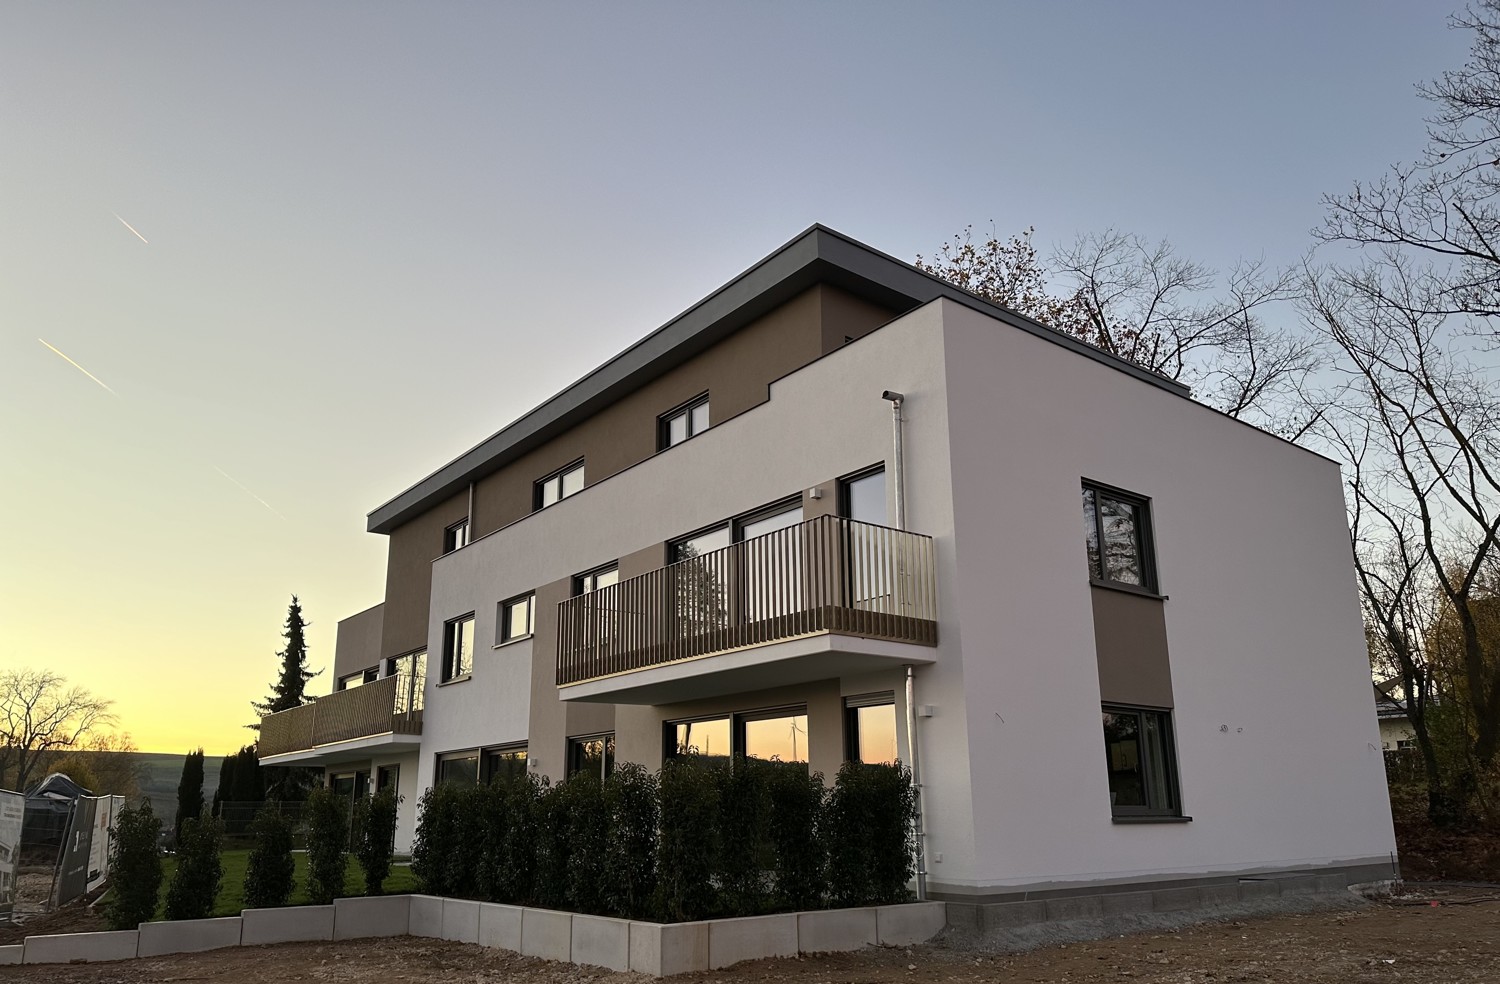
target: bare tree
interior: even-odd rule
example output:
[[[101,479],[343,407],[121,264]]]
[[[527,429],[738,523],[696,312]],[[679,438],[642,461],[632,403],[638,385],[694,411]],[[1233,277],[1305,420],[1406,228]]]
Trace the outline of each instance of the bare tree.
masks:
[[[1302,435],[1310,418],[1287,414],[1305,404],[1292,398],[1318,362],[1317,345],[1304,331],[1278,329],[1266,318],[1270,307],[1293,298],[1299,279],[1292,270],[1273,270],[1258,261],[1240,263],[1224,279],[1208,267],[1181,256],[1165,241],[1154,243],[1116,230],[1081,236],[1043,265],[1030,241],[1031,229],[1002,242],[993,233],[987,241],[975,243],[971,226],[928,259],[918,255],[915,265],[972,293],[1159,374],[1190,385],[1197,399],[1234,417],[1247,419],[1292,438]]]
[[[1486,573],[1500,558],[1500,475],[1496,453],[1500,430],[1500,400],[1484,368],[1463,357],[1450,317],[1435,302],[1449,289],[1445,279],[1396,250],[1385,247],[1369,264],[1355,269],[1318,271],[1306,281],[1309,322],[1333,345],[1341,383],[1325,402],[1319,430],[1344,461],[1348,476],[1357,575],[1376,654],[1392,660],[1407,688],[1413,725],[1429,771],[1429,811],[1435,821],[1462,820],[1480,772],[1492,768],[1500,748],[1500,656],[1489,633],[1479,631],[1479,614],[1491,595]],[[1456,627],[1457,668],[1465,685],[1444,696],[1462,697],[1473,734],[1472,765],[1445,785],[1433,759],[1423,711],[1435,694],[1432,632],[1438,620],[1431,598],[1449,610]]]
[[[96,728],[114,722],[110,709],[112,701],[96,697],[83,686],[68,686],[64,677],[47,670],[20,669],[0,672],[0,778],[14,776],[14,788],[23,791],[51,754],[59,750],[76,748]]]

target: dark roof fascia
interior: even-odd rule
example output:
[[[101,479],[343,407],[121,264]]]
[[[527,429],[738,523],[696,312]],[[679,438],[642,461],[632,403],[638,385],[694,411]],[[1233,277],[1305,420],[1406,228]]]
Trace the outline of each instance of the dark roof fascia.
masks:
[[[823,226],[815,224],[722,287],[518,419],[368,514],[367,531],[386,534],[530,451],[542,445],[641,386],[710,347],[814,285],[824,282],[902,313],[944,296],[1060,346],[1181,396],[1191,396],[1186,387],[960,289],[895,258]]]

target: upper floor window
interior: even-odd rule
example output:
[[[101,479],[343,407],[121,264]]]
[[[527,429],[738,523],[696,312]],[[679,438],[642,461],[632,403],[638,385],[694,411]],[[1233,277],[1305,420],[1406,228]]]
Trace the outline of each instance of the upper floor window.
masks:
[[[708,429],[709,425],[709,396],[705,393],[686,404],[659,417],[659,449],[665,449],[680,443]]]
[[[619,572],[617,564],[613,564],[576,576],[574,580],[574,595],[580,595],[585,594],[619,583]]]
[[[443,667],[442,665],[442,680],[446,682],[468,676],[472,671],[474,632],[474,614],[470,614],[450,621],[445,624]]]
[[[1101,582],[1134,586],[1150,591],[1156,590],[1148,500],[1119,490],[1084,483],[1082,494],[1087,554],[1091,579]]]
[[[534,484],[534,509],[540,509],[551,505],[580,491],[584,486],[584,462],[580,460]]]
[[[529,637],[533,632],[533,624],[535,597],[533,592],[499,603],[499,644]]]
[[[443,552],[448,553],[465,546],[469,543],[469,520],[465,519],[446,528],[444,534]]]
[[[379,676],[378,665],[349,675],[338,678],[336,689],[340,691],[354,688],[367,683],[375,682]]]
[[[886,503],[886,479],[884,466],[880,465],[839,481],[840,514],[848,519],[885,526],[888,522]]]

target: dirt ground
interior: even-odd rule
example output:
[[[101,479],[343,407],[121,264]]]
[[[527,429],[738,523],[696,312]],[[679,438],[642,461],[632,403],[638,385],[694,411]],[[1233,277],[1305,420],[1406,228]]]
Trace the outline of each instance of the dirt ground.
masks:
[[[1429,889],[1418,895],[1341,910],[1204,924],[1171,932],[1149,933],[1043,947],[1020,953],[994,953],[972,941],[957,938],[912,948],[877,948],[855,953],[755,962],[708,974],[685,975],[678,980],[746,984],[751,981],[833,984],[888,982],[950,984],[1130,981],[1134,984],[1229,984],[1260,981],[1325,984],[1500,982],[1500,891]],[[0,967],[0,983],[127,984],[167,981],[208,981],[247,984],[281,981],[449,984],[453,981],[540,984],[622,984],[640,977],[543,961],[474,946],[410,938],[252,947],[115,963]]]

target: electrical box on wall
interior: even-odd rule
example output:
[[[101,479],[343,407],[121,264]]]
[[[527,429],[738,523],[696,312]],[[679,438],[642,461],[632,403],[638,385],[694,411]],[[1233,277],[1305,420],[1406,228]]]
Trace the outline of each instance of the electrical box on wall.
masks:
[[[929,718],[933,717],[935,713],[935,709],[934,705],[926,705],[920,704],[915,706],[915,713],[918,718]]]

